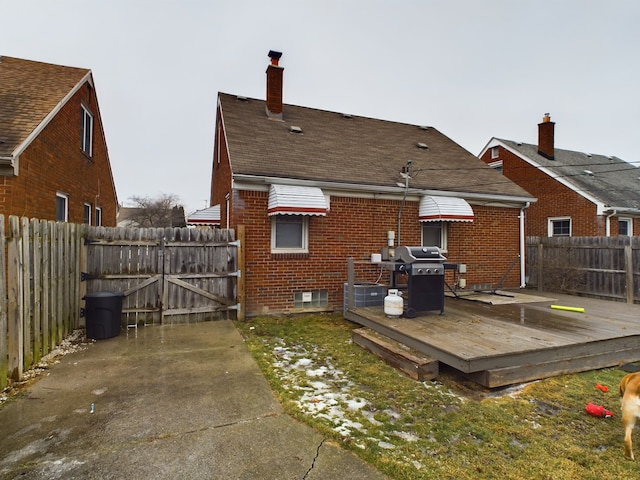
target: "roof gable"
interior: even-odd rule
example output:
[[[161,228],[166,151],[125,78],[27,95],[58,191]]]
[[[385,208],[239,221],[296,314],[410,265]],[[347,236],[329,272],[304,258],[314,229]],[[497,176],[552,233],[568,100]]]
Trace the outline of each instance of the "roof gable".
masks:
[[[499,143],[532,165],[591,201],[602,204],[602,208],[640,210],[640,169],[632,164],[614,156],[608,156],[555,148],[553,161],[539,154],[537,145],[529,144],[501,139],[495,139],[485,149],[489,148],[491,144]]]
[[[24,150],[35,134],[43,128],[49,120],[84,82],[91,79],[90,70],[86,69],[62,66],[3,56],[0,59],[0,158],[5,157],[17,156]]]
[[[397,182],[403,182],[400,173],[407,160],[412,160],[411,188],[441,191],[464,192],[532,198],[526,191],[488,166],[483,162],[434,128],[374,119],[285,104],[282,121],[270,119],[265,115],[265,101],[219,93],[219,102],[225,129],[231,166],[234,175],[261,176],[369,186],[396,187]]]

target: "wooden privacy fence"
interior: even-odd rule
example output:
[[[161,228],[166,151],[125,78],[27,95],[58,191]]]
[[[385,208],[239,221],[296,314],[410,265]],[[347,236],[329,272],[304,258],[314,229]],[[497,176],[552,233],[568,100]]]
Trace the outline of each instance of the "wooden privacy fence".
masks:
[[[10,380],[22,380],[24,372],[53,350],[75,329],[84,325],[82,305],[86,294],[101,291],[116,292],[123,295],[122,319],[129,325],[201,321],[236,316],[243,319],[243,311],[237,299],[242,298],[240,275],[241,253],[234,231],[221,229],[155,228],[107,228],[22,218],[10,216],[6,232],[4,215],[0,215],[0,271],[7,273],[0,276],[0,388],[4,388]]]
[[[618,237],[527,237],[526,273],[528,277],[527,284],[531,286],[537,286],[538,290],[587,296],[640,304],[640,237],[616,236]]]

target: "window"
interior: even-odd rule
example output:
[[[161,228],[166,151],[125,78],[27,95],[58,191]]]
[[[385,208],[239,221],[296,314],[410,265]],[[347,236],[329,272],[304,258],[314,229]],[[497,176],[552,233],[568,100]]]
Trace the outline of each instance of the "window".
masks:
[[[571,218],[550,218],[548,226],[548,237],[571,237]]]
[[[92,208],[90,204],[85,203],[84,206],[84,223],[90,225],[91,223],[91,214]]]
[[[491,148],[491,159],[495,159],[499,157],[499,147],[495,146]]]
[[[423,222],[422,227],[422,246],[438,246],[443,251],[447,251],[447,246],[446,223],[442,222]]]
[[[96,207],[95,212],[95,225],[98,226],[102,226],[102,211],[101,207]]]
[[[82,106],[81,105],[82,124],[82,142],[81,147],[83,152],[89,156],[92,156],[92,147],[93,125],[93,117],[86,107]]]
[[[56,221],[64,222],[68,222],[68,195],[61,193],[56,193]]]
[[[272,217],[272,228],[271,239],[272,251],[276,253],[308,253],[308,217],[303,215],[276,215]]]
[[[619,218],[618,225],[618,234],[622,236],[631,236],[633,235],[632,228],[632,220],[629,218]]]

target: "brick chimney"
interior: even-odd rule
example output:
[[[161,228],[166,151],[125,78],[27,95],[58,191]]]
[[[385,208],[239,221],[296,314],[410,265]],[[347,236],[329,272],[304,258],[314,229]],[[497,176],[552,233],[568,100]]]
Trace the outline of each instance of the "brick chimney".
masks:
[[[538,153],[548,159],[553,160],[554,158],[554,129],[555,123],[551,121],[549,113],[545,113],[542,123],[538,124]]]
[[[268,56],[272,59],[266,71],[267,79],[266,106],[266,111],[268,118],[273,119],[282,120],[283,104],[283,67],[278,65],[282,52],[270,50]]]

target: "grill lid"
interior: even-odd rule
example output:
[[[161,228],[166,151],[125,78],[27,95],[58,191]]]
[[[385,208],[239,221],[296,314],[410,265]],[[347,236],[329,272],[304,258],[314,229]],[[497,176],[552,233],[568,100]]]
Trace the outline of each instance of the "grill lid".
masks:
[[[418,261],[443,261],[447,259],[442,255],[439,247],[435,246],[399,246],[395,249],[394,260],[406,263],[412,263]]]

